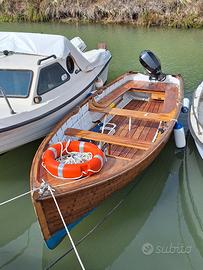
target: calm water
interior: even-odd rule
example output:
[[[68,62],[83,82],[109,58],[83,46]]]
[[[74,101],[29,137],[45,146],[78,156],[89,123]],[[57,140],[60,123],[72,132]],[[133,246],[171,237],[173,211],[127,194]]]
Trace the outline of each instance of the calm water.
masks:
[[[172,137],[160,155],[146,171],[127,187],[114,195],[98,207],[87,219],[82,221],[72,232],[73,237],[76,242],[91,230],[97,223],[101,223],[93,233],[78,246],[79,252],[86,268],[91,270],[108,269],[117,270],[121,269],[166,270],[175,269],[194,270],[202,270],[203,264],[203,200],[202,196],[203,188],[203,167],[192,140],[189,136],[186,152],[176,150]],[[113,56],[110,67],[109,80],[128,70],[138,70],[143,71],[139,63],[138,58],[140,51],[147,48],[153,50],[161,60],[163,71],[167,73],[181,73],[184,77],[186,95],[191,96],[191,92],[203,79],[202,73],[203,67],[203,30],[168,30],[152,29],[148,30],[138,29],[128,26],[73,25],[51,24],[0,24],[0,31],[16,31],[39,32],[61,34],[70,37],[79,36],[84,39],[89,48],[94,48],[99,41],[106,41]],[[29,196],[27,196],[5,206],[0,207],[0,269],[47,269],[55,260],[69,249],[70,245],[67,238],[55,251],[49,251],[44,244]],[[33,156],[41,140],[39,140],[0,156],[0,202],[29,190],[29,171]],[[51,268],[53,269],[80,269],[74,253],[72,251]],[[181,116],[182,122],[187,125],[186,116]],[[107,216],[110,210],[119,204],[112,214]]]

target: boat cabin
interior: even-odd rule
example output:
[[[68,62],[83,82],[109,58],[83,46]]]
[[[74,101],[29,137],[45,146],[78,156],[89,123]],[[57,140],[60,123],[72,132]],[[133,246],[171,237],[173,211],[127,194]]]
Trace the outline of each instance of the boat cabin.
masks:
[[[99,66],[103,65],[105,58],[109,57],[105,49],[100,49],[84,52],[86,45],[78,36],[69,41],[66,37],[55,35],[24,33],[14,33],[0,32],[0,93],[1,117],[5,117],[11,114],[29,110],[34,105],[40,105],[63,95],[65,91],[71,91],[73,85],[79,87],[80,80],[85,77],[87,72],[91,71]]]

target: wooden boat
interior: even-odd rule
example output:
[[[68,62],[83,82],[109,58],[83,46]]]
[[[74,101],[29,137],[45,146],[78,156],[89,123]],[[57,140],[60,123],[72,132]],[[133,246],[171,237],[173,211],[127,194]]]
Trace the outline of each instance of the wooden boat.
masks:
[[[149,76],[133,72],[129,72],[124,74],[105,87],[98,90],[73,111],[67,114],[64,118],[44,140],[40,146],[34,158],[31,170],[30,180],[31,186],[33,203],[44,238],[49,248],[54,248],[63,238],[66,234],[52,197],[48,191],[43,189],[44,183],[49,184],[54,190],[54,194],[66,223],[70,229],[101,202],[106,198],[129,183],[153,161],[167,142],[173,129],[175,122],[179,116],[183,94],[183,82],[181,76],[177,76],[167,75],[164,81],[152,81]],[[66,180],[62,177],[52,175],[43,164],[42,160],[44,153],[54,145],[59,144],[68,140],[75,141],[88,140],[100,145],[101,149],[106,153],[106,160],[102,168],[99,172],[86,177],[79,178],[78,180],[70,179]]]
[[[193,137],[199,153],[202,159],[203,159],[203,81],[197,88],[194,93],[193,95],[193,99],[189,115],[189,125],[190,131]]]

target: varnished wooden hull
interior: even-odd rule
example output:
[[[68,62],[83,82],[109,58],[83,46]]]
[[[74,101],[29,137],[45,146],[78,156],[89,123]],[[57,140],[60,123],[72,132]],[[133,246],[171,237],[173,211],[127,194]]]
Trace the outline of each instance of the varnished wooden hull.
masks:
[[[109,182],[102,183],[95,187],[94,186],[80,190],[74,192],[70,194],[63,194],[57,196],[57,200],[61,211],[64,217],[66,217],[66,223],[70,225],[69,228],[73,227],[75,222],[79,221],[81,217],[82,217],[97,206],[114,192],[122,188],[132,181],[136,181],[135,177],[138,175],[146,168],[150,165],[160,152],[168,140],[168,137],[165,142],[157,148],[156,152],[154,152],[150,155],[146,161],[136,167],[132,168],[126,172],[126,170],[122,175],[112,178]],[[66,235],[62,222],[57,212],[56,207],[52,198],[51,198],[34,203],[36,208],[40,207],[44,213],[47,220],[51,219],[50,220],[49,225],[51,235],[53,229],[53,235],[55,231],[59,232],[54,236],[57,238],[57,235],[60,234]],[[55,243],[52,247],[52,237],[45,239],[45,240],[49,248],[55,248]],[[76,202],[76,198],[80,199]],[[60,237],[59,241],[62,239]]]
[[[61,188],[56,189],[55,195],[61,211],[66,223],[71,228],[74,223],[76,223],[90,211],[96,207],[101,202],[114,192],[122,188],[130,182],[134,180],[134,178],[150,165],[160,152],[168,140],[172,131],[175,121],[170,121],[167,127],[167,131],[159,142],[154,144],[154,146],[148,151],[146,155],[141,155],[139,160],[123,158],[119,160],[112,156],[108,157],[101,174],[101,179],[99,179],[100,173],[92,177],[92,181],[87,179],[85,184],[74,183],[73,187],[69,187],[68,190]],[[32,197],[34,205],[45,240],[49,248],[54,248],[61,240],[65,234],[63,225],[54,203],[53,199],[50,195],[43,197],[38,196],[34,193]],[[33,162],[33,166],[31,172],[31,188],[37,187],[32,184],[36,182],[36,177],[42,177],[52,184],[52,180],[46,172],[39,175],[37,164],[41,162],[41,155],[37,153]],[[183,84],[181,80],[180,87],[179,99],[182,99]],[[176,109],[177,110],[175,116],[177,118],[180,111],[181,105],[179,104]],[[46,141],[42,145],[42,149],[46,147]],[[118,148],[111,151],[117,152]],[[117,173],[116,168],[120,168]]]

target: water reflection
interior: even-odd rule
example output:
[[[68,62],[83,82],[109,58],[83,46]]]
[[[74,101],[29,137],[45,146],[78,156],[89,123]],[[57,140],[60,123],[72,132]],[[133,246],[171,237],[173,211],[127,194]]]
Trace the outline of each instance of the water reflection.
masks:
[[[72,232],[75,242],[83,236],[105,216],[107,212],[116,205],[128,194],[123,203],[88,238],[79,245],[79,251],[86,268],[94,270],[101,269],[137,269],[152,270],[191,269],[202,270],[202,255],[203,251],[202,236],[202,220],[203,216],[202,201],[202,182],[203,170],[202,161],[199,157],[191,139],[186,150],[187,155],[175,149],[173,139],[171,139],[154,163],[141,176],[136,179],[137,183],[133,189],[134,182],[124,189],[114,194],[102,204],[87,218],[82,221]],[[202,79],[203,62],[201,61],[203,30],[139,29],[130,26],[102,25],[26,24],[1,24],[1,31],[16,31],[39,32],[62,34],[69,37],[80,36],[87,44],[89,48],[94,48],[99,41],[106,41],[113,56],[110,68],[109,80],[113,79],[121,73],[130,70],[141,70],[138,58],[140,51],[147,48],[153,50],[161,60],[163,71],[167,73],[181,73],[184,77],[186,92],[194,90]],[[67,238],[53,251],[49,251],[44,244],[29,195],[16,201],[4,207],[0,207],[0,269],[44,269],[57,258],[71,247]],[[40,141],[23,146],[0,157],[0,202],[29,190],[29,172],[32,160]],[[192,250],[190,254],[154,254],[147,256],[142,253],[142,245],[147,242],[156,245],[168,246],[171,242],[175,245],[179,244],[192,245]],[[53,267],[53,269],[80,269],[73,251]],[[187,126],[186,117],[180,120]]]
[[[31,269],[34,269],[35,262],[34,258],[36,254],[32,254],[34,249],[37,247],[39,257],[41,257],[41,253],[39,247],[42,242],[38,224],[37,224],[29,194],[24,197],[0,207],[0,226],[1,230],[0,239],[0,269],[14,269],[19,265],[21,269],[22,265],[31,267]],[[13,197],[29,190],[29,173],[31,161],[40,141],[36,141],[36,142],[28,144],[5,154],[0,156],[1,170],[1,180],[0,197],[2,202]]]
[[[202,201],[203,195],[202,197],[203,185],[203,171],[202,160],[195,146],[193,139],[191,135],[188,135],[188,141],[187,150],[185,154],[184,160],[183,173],[180,183],[180,190],[181,190],[180,194],[181,204],[185,220],[190,233],[202,257],[203,254],[203,206]]]

